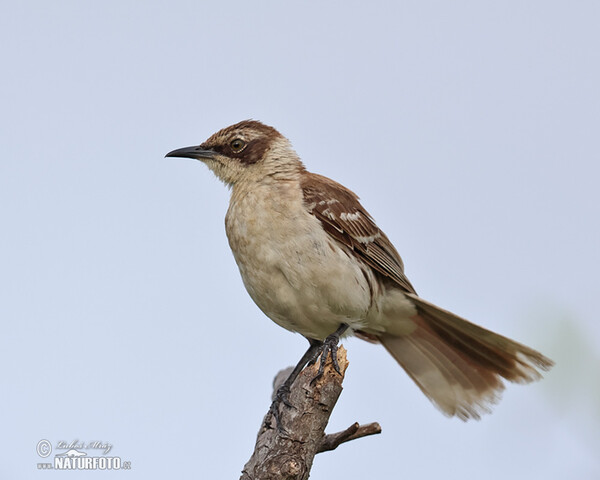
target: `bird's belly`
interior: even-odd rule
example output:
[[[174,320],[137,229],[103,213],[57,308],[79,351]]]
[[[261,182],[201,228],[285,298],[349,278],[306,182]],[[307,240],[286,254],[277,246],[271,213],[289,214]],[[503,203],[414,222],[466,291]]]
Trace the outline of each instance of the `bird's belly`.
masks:
[[[227,231],[229,240],[244,283],[251,297],[263,312],[282,327],[314,339],[322,339],[336,330],[342,322],[356,329],[363,327],[371,302],[369,284],[359,265],[327,235],[316,219],[307,213],[294,219],[282,218],[272,211],[261,220],[261,214],[255,211],[251,217],[235,215],[235,221],[227,220]]]

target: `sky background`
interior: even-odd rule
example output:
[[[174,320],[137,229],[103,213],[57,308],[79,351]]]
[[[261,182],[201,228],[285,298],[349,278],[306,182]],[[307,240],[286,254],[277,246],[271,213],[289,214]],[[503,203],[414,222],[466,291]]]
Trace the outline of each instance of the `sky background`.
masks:
[[[169,150],[200,143],[220,128],[252,117],[274,126],[289,138],[310,170],[329,176],[354,190],[402,255],[408,276],[422,297],[543,352],[558,363],[542,382],[527,386],[509,385],[493,415],[469,424],[442,416],[381,347],[345,339],[350,367],[328,431],[339,431],[354,422],[381,422],[383,434],[351,442],[316,457],[311,478],[592,479],[600,477],[600,328],[597,311],[600,246],[599,142],[600,134],[600,3],[592,1],[416,1],[412,2],[132,1],[4,1],[0,6],[0,412],[0,478],[237,478],[253,449],[258,428],[270,404],[271,382],[278,369],[295,364],[307,346],[305,340],[276,326],[259,311],[245,291],[226,240],[223,223],[229,192],[199,161],[163,157]],[[36,444],[43,438],[53,443],[97,440],[114,444],[111,454],[132,462],[130,472],[66,473],[37,470]]]

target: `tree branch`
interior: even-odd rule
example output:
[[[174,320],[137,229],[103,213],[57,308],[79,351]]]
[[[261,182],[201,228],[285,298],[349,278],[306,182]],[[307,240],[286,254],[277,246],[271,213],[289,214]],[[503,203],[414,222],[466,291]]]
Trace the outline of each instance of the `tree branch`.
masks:
[[[360,425],[356,422],[343,431],[333,434],[328,434],[324,436],[317,452],[319,453],[336,449],[341,444],[362,437],[381,433],[382,429],[379,423],[375,422],[364,425]]]
[[[314,457],[317,453],[335,449],[342,443],[365,436],[382,432],[380,426],[376,423],[360,426],[357,422],[344,431],[325,436],[324,431],[334,407],[342,390],[342,383],[348,364],[345,347],[339,346],[337,357],[341,375],[334,370],[330,359],[328,359],[323,376],[312,385],[310,385],[318,370],[318,363],[304,369],[291,387],[289,399],[294,408],[278,405],[281,423],[285,431],[279,431],[271,413],[267,413],[258,434],[254,452],[242,471],[241,480],[272,480],[276,479],[297,480],[308,480]],[[286,371],[281,371],[276,378],[274,387],[275,391],[286,376]]]

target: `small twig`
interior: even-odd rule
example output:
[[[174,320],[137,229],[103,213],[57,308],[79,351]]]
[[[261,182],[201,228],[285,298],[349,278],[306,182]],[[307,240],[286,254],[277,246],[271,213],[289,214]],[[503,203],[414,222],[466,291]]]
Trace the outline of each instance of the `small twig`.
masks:
[[[340,444],[359,438],[375,434],[379,434],[382,430],[380,425],[376,422],[371,423],[361,426],[356,422],[343,431],[332,434],[328,434],[324,436],[320,445],[317,451],[319,453],[336,449]]]

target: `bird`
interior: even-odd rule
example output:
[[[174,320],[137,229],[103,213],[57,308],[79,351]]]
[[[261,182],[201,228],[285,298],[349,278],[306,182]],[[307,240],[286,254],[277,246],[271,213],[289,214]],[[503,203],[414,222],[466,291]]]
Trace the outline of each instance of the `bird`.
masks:
[[[247,292],[264,314],[281,327],[300,334],[308,340],[309,347],[279,391],[273,405],[283,402],[289,406],[288,395],[294,380],[306,366],[320,360],[317,377],[322,374],[326,359],[331,356],[334,368],[340,372],[335,358],[339,339],[352,335],[384,347],[434,405],[445,415],[463,420],[478,419],[498,402],[505,382],[527,383],[538,380],[553,366],[553,361],[531,348],[475,324],[420,297],[405,274],[403,261],[390,240],[363,206],[354,192],[331,179],[308,171],[288,139],[272,127],[255,120],[245,120],[217,131],[200,145],[172,150],[165,157],[184,157],[201,161],[232,191],[225,220],[227,238]]]

